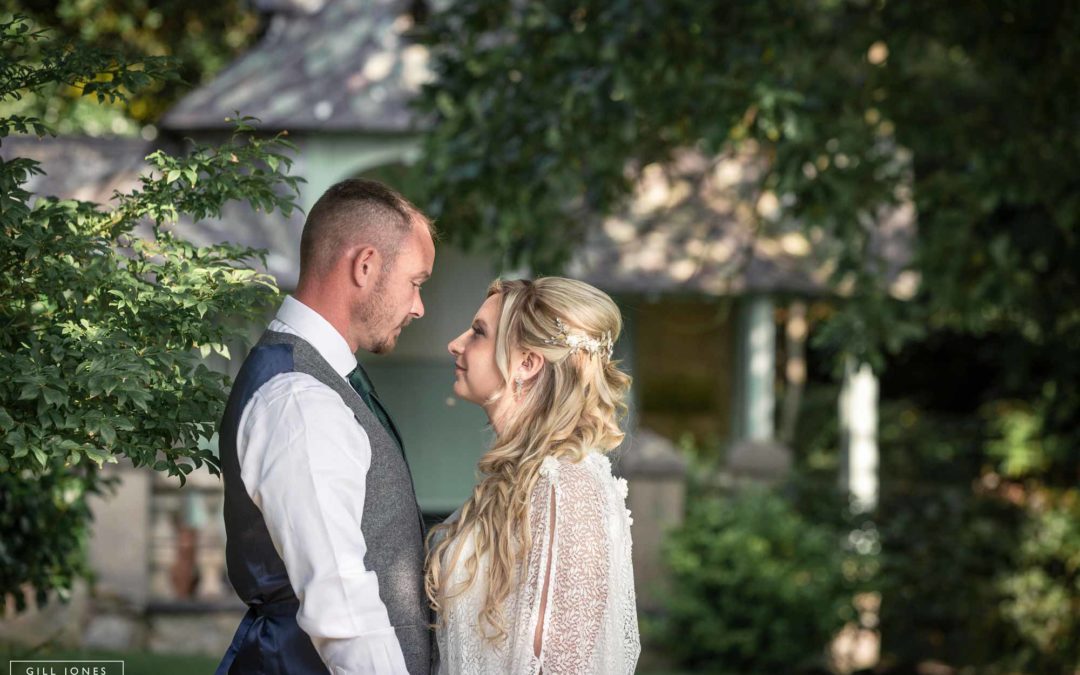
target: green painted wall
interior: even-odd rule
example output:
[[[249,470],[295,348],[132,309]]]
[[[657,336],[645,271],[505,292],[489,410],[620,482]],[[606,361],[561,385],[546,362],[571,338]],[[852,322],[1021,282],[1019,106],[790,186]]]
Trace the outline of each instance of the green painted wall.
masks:
[[[391,413],[402,436],[420,504],[426,514],[451,513],[463,503],[475,482],[476,462],[490,444],[490,434],[486,429],[487,419],[481,408],[453,397],[453,368],[447,360],[393,359],[376,360],[367,368],[382,400]]]
[[[298,142],[302,164],[302,174],[307,182],[302,188],[301,203],[306,213],[324,191],[336,182],[388,164],[411,163],[415,160],[419,151],[419,140],[414,136],[375,136],[343,134],[339,135],[321,134],[305,137]]]

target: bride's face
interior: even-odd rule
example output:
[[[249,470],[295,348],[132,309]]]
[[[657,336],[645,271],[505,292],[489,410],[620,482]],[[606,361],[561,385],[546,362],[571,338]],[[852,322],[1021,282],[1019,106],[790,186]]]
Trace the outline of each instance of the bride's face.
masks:
[[[448,344],[448,349],[455,361],[455,374],[454,393],[463,399],[485,407],[492,396],[504,389],[506,385],[496,363],[495,351],[496,331],[501,311],[502,295],[496,294],[487,298],[476,314],[469,328]]]

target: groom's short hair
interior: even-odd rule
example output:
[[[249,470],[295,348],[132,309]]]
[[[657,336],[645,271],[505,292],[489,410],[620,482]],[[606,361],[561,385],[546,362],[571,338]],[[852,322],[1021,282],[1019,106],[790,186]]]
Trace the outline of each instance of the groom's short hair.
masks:
[[[402,240],[409,234],[416,222],[426,226],[434,238],[435,233],[431,221],[411,202],[389,186],[370,179],[350,178],[333,185],[321,196],[308,213],[301,239],[300,262],[300,276],[329,268],[345,250],[357,244],[371,245],[383,256],[385,268],[389,268],[397,257]]]

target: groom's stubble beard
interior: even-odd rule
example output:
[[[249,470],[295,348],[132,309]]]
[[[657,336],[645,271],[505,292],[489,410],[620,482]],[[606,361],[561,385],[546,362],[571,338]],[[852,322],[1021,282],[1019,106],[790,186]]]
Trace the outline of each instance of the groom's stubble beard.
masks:
[[[403,328],[413,321],[411,316],[406,316],[405,320],[399,324],[390,325],[393,320],[393,310],[385,300],[385,289],[387,278],[385,273],[379,280],[367,302],[362,303],[356,307],[356,315],[357,321],[368,328],[371,334],[372,343],[368,351],[374,354],[385,354],[393,350],[396,345],[397,337],[394,333],[396,328]]]

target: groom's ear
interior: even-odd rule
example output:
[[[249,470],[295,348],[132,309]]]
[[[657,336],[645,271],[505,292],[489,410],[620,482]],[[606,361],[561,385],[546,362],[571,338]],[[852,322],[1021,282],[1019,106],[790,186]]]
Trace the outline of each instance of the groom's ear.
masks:
[[[374,276],[379,265],[379,253],[373,246],[362,246],[353,253],[351,257],[351,276],[353,281],[358,287],[363,288],[373,285]]]

